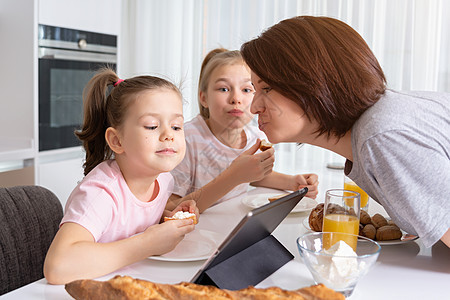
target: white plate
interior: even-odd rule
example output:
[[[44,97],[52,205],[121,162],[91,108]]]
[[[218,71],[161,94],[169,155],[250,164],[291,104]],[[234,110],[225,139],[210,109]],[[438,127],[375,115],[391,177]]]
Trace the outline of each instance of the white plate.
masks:
[[[309,231],[314,231],[310,228],[309,221],[309,216],[307,217],[305,217],[302,222],[303,226]]]
[[[262,194],[260,195],[254,195],[248,196],[242,199],[242,203],[247,206],[253,209],[264,205],[269,203],[270,201],[267,199],[281,194]],[[311,198],[305,197],[292,209],[291,213],[306,212],[312,210],[318,204],[316,200],[315,200]]]
[[[209,258],[214,252],[223,240],[224,236],[218,233],[206,230],[197,229],[186,235],[184,239],[171,251],[165,254],[158,256],[152,256],[148,259],[163,261],[194,261],[205,260]]]
[[[384,241],[375,241],[380,245],[395,245],[407,243],[415,240],[418,239],[418,236],[409,234],[402,231],[403,232],[403,236],[399,239]],[[303,225],[307,230],[312,231],[314,231],[310,228],[309,223],[309,217],[306,217],[302,222]]]
[[[419,238],[418,236],[409,234],[402,231],[403,233],[402,237],[399,239],[383,241],[375,241],[380,245],[395,245],[407,243],[415,240]]]

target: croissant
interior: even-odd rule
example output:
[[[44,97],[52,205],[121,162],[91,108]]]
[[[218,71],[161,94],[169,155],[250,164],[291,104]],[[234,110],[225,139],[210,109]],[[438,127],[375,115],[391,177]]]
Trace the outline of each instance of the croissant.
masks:
[[[328,288],[322,284],[315,285],[297,290],[293,291],[289,291],[276,287],[261,289],[250,287],[236,291],[221,289],[211,286],[205,286],[192,283],[183,282],[178,284],[163,284],[137,279],[127,276],[117,276],[107,281],[85,280],[79,280],[73,281],[65,285],[66,291],[75,299],[80,299],[87,300],[94,299],[98,300],[115,299],[150,299],[159,300],[176,299],[191,300],[215,299],[219,300],[224,299],[245,299],[243,300],[272,299],[312,300],[333,299],[346,300],[343,295]]]

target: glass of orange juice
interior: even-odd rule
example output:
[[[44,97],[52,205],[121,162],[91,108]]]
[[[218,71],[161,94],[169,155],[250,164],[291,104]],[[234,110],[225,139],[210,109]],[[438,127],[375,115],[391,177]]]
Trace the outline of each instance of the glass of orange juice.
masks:
[[[361,209],[365,210],[366,212],[368,211],[369,203],[369,197],[367,193],[363,190],[352,180],[349,177],[345,176],[344,177],[344,189],[347,190],[357,192],[360,194],[361,200]]]
[[[341,189],[331,189],[326,192],[323,214],[323,223],[322,230],[324,234],[323,238],[324,248],[328,249],[341,239],[356,251],[357,240],[357,236],[359,232],[359,220],[361,203],[360,200],[360,195],[358,192]],[[356,236],[333,234],[326,235],[325,232],[342,233],[348,233]]]

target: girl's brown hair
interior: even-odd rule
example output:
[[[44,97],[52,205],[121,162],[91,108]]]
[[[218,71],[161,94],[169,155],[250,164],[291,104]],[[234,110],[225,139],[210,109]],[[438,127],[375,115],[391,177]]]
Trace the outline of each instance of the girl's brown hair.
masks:
[[[202,63],[199,79],[198,89],[199,105],[200,114],[203,118],[208,119],[209,117],[209,108],[203,107],[200,101],[200,92],[206,93],[208,88],[209,81],[212,73],[215,69],[224,65],[241,64],[245,64],[240,52],[239,50],[230,51],[226,49],[222,48],[217,48],[212,50],[207,54]]]
[[[109,127],[119,128],[123,122],[128,107],[135,101],[137,95],[144,91],[164,88],[175,91],[182,98],[181,92],[175,85],[164,79],[158,77],[148,76],[137,76],[120,82],[114,70],[107,68],[99,70],[88,83],[83,92],[84,104],[84,120],[80,131],[75,131],[75,135],[82,141],[86,154],[86,159],[84,165],[84,174],[86,175],[99,164],[104,161],[112,158],[113,152],[109,147],[106,141],[105,136],[106,129]]]
[[[241,50],[243,58],[253,72],[272,88],[281,94],[295,102],[301,107],[309,119],[314,119],[319,123],[318,134],[335,135],[339,137],[343,136],[366,109],[375,103],[386,90],[386,80],[383,72],[376,58],[362,37],[353,29],[342,21],[325,17],[300,16],[284,20],[265,31],[257,38],[243,44]]]

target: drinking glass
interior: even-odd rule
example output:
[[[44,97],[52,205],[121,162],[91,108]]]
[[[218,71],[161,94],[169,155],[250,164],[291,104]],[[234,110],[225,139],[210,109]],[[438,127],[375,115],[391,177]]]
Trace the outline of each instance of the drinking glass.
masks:
[[[358,192],[341,189],[331,189],[326,192],[324,208],[322,232],[346,233],[353,235],[327,234],[324,235],[324,248],[328,249],[340,240],[344,241],[356,251],[357,241],[357,236],[359,232],[360,204],[360,195]]]
[[[366,212],[368,211],[369,203],[369,197],[367,193],[363,190],[352,180],[348,177],[344,175],[344,189],[360,193],[361,203],[361,209],[365,210]]]

